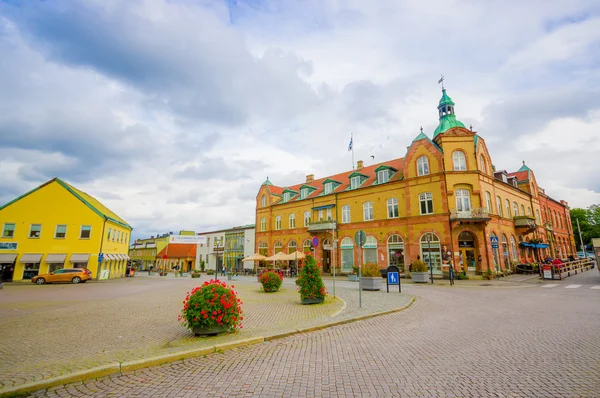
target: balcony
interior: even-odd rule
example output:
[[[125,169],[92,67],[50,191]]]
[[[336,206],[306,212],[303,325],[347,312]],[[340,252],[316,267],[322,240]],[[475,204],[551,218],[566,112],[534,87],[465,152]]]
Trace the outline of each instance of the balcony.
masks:
[[[465,211],[458,211],[455,209],[450,209],[450,217],[451,221],[470,222],[487,222],[491,219],[486,208],[475,208]]]
[[[337,227],[336,222],[333,220],[321,220],[323,221],[319,221],[311,222],[308,227],[308,232],[315,232],[328,231],[335,230]]]
[[[534,230],[536,227],[536,221],[534,217],[530,216],[516,216],[512,219],[514,219],[514,224],[516,229]]]

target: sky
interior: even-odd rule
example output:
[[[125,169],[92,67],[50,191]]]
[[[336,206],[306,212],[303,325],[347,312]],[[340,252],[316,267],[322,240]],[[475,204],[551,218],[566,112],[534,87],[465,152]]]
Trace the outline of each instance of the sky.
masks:
[[[567,201],[572,208],[600,204],[600,2],[593,0],[474,1],[470,0],[367,0],[146,0],[26,1],[0,0],[0,203],[7,202],[56,176],[96,197],[134,227],[134,238],[181,230],[207,231],[254,223],[257,190],[267,177],[278,187],[303,182],[309,173],[319,178],[353,169],[348,144],[353,133],[355,160],[364,160],[366,165],[403,157],[421,127],[430,138],[438,122],[437,104],[442,94],[438,78],[443,74],[447,91],[454,101],[457,118],[485,139],[496,170],[517,171],[525,161],[549,196]]]

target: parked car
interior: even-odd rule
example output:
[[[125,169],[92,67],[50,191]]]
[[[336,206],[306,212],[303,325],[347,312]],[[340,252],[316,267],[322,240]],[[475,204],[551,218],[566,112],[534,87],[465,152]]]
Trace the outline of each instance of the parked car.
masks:
[[[47,274],[43,274],[36,276],[31,279],[31,282],[36,284],[41,285],[48,283],[63,282],[80,283],[84,283],[90,279],[91,279],[91,271],[84,268],[75,268],[71,269],[70,268],[66,269],[62,269],[51,272]]]
[[[590,258],[595,259],[595,256],[593,252],[587,252],[586,250],[585,255],[583,251],[578,251],[577,254],[579,258],[586,258],[586,257]]]

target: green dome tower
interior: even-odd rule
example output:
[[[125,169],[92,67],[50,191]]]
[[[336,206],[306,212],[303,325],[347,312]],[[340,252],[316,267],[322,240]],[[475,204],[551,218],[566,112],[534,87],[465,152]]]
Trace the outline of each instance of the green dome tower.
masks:
[[[444,87],[442,90],[442,97],[439,102],[438,108],[440,121],[438,127],[434,130],[433,139],[437,136],[454,127],[461,127],[465,128],[464,124],[455,118],[454,107],[455,104],[452,100],[446,93],[446,89]]]

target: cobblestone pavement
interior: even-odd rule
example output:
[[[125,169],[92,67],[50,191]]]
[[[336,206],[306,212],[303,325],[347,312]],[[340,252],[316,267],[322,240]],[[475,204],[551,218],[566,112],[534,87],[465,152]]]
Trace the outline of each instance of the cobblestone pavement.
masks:
[[[600,291],[585,290],[586,296],[557,294],[538,285],[505,287],[510,285],[493,281],[487,288],[476,284],[406,286],[407,291],[419,295],[417,303],[406,311],[293,336],[184,361],[40,391],[32,395],[39,397],[91,396],[230,397],[346,397],[350,396],[461,397],[598,397],[600,393]],[[392,296],[380,293],[364,297],[367,302]]]
[[[409,304],[413,297],[398,294],[391,298],[373,293],[369,305],[359,310],[355,286],[339,287],[336,293],[347,301],[329,297],[323,305],[299,306],[299,296],[292,280],[286,280],[280,292],[268,294],[262,292],[255,277],[240,277],[239,281],[232,282],[244,303],[245,320],[239,333],[200,338],[194,336],[176,321],[186,292],[206,279],[146,277],[138,277],[75,285],[67,284],[38,286],[31,284],[7,284],[0,292],[0,334],[2,341],[0,348],[0,395],[2,389],[110,364],[135,360],[254,337],[270,335],[323,324],[387,309],[400,308]]]

